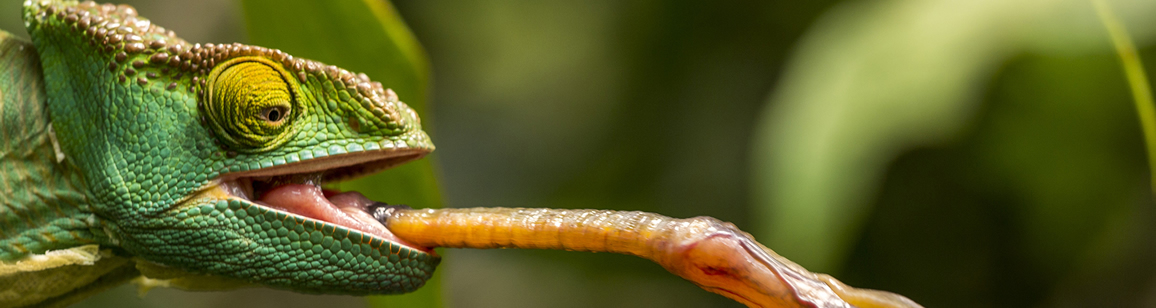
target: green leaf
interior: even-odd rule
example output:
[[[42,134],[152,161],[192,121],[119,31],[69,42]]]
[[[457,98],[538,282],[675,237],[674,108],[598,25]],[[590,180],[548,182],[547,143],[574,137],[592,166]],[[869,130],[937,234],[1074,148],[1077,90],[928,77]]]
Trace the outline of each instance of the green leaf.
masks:
[[[1151,184],[1156,188],[1156,110],[1154,110],[1154,103],[1148,80],[1139,56],[1129,34],[1124,26],[1118,19],[1105,0],[1093,0],[1096,9],[1116,49],[1133,93],[1135,105],[1140,118],[1147,147],[1150,173],[1153,179]]]
[[[418,112],[426,128],[431,127],[425,103],[429,72],[428,61],[421,47],[395,10],[387,1],[312,1],[241,0],[251,44],[279,49],[295,56],[309,58],[356,72],[362,72],[396,92],[402,100]],[[372,199],[395,204],[406,204],[416,207],[441,207],[442,202],[432,164],[428,158],[377,174],[337,185],[341,190],[357,190]],[[372,306],[441,307],[442,301],[439,274],[420,290],[406,295],[370,298]]]
[[[816,23],[800,43],[776,91],[771,96],[756,135],[754,161],[755,209],[769,226],[757,233],[765,244],[811,270],[826,272],[837,271],[860,229],[889,163],[905,150],[950,141],[967,122],[992,75],[1011,56],[1021,52],[1070,53],[1107,48],[1091,5],[1084,1],[982,0],[953,2],[929,1],[867,1],[844,4]],[[1122,11],[1138,22],[1155,9],[1152,1],[1120,1]]]

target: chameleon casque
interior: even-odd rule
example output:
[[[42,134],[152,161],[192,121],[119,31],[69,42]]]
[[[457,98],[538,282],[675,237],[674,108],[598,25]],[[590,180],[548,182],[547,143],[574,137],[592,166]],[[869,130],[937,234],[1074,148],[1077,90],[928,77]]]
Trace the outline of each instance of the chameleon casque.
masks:
[[[129,6],[52,0],[25,2],[23,16],[31,43],[0,31],[0,193],[0,307],[38,305],[63,306],[110,287],[135,279],[136,283],[200,290],[260,285],[300,292],[359,295],[405,293],[421,287],[441,260],[430,247],[515,247],[617,252],[646,257],[704,288],[752,306],[797,307],[919,307],[905,297],[880,291],[851,288],[826,275],[811,273],[771,252],[732,225],[710,218],[675,219],[650,213],[585,210],[514,209],[408,210],[369,200],[356,192],[327,191],[320,185],[371,173],[426,156],[434,148],[416,113],[389,90],[366,76],[266,48],[239,44],[191,44],[140,16]]]

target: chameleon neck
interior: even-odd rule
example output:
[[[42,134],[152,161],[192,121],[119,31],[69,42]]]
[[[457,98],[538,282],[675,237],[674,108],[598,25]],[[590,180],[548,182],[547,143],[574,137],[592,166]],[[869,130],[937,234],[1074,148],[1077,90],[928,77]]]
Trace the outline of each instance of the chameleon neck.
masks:
[[[56,148],[46,104],[42,73],[38,56],[32,44],[0,30],[0,158],[0,210],[0,261],[10,261],[31,254],[81,245],[102,242],[97,220],[88,208],[89,202],[80,172]]]

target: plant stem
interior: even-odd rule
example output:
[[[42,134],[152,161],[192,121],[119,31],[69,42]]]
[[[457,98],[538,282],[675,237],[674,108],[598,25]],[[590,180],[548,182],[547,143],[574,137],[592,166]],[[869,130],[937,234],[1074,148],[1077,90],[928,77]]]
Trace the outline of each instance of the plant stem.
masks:
[[[1125,27],[1114,14],[1107,2],[1103,0],[1091,0],[1113,43],[1118,54],[1132,93],[1142,127],[1146,145],[1153,189],[1153,194],[1156,195],[1156,107],[1154,103],[1148,80],[1140,58],[1132,41]]]

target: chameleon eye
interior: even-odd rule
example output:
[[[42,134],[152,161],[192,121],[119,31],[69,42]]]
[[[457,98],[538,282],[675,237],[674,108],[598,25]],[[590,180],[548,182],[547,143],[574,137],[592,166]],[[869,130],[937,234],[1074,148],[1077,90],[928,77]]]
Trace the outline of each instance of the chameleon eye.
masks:
[[[295,98],[295,89],[292,85],[288,73],[278,65],[263,58],[255,57],[241,57],[218,65],[210,74],[207,80],[204,110],[208,124],[218,138],[231,149],[249,153],[267,151],[281,144],[288,139],[294,130],[292,124],[295,114],[294,109],[299,108]]]
[[[281,121],[287,115],[287,111],[285,108],[278,106],[274,107],[267,108],[261,113],[264,120],[273,123],[277,123]]]

